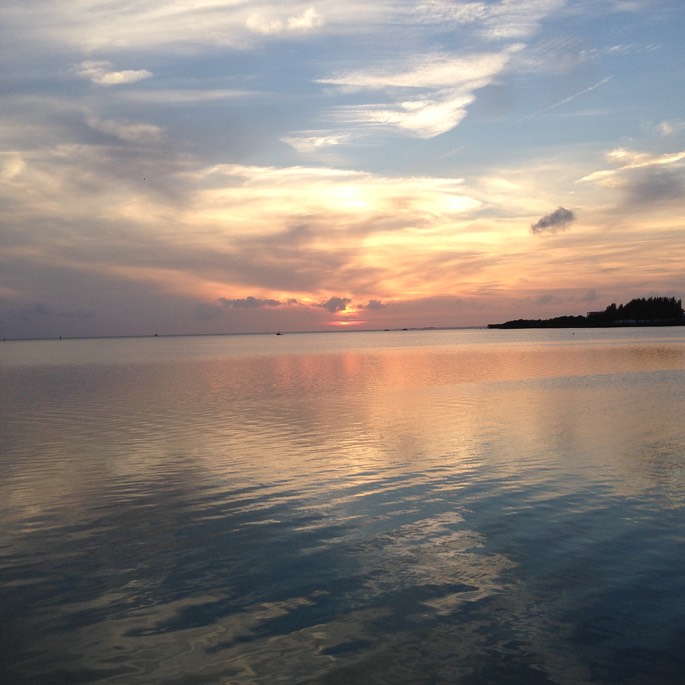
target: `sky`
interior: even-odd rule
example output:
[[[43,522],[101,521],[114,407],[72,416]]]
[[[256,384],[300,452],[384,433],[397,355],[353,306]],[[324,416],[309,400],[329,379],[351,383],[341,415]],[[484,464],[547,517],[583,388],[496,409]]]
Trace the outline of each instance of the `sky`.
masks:
[[[0,337],[14,338],[480,326],[512,319],[581,314],[638,297],[685,295],[685,4],[680,0],[317,0],[2,0],[0,18]]]

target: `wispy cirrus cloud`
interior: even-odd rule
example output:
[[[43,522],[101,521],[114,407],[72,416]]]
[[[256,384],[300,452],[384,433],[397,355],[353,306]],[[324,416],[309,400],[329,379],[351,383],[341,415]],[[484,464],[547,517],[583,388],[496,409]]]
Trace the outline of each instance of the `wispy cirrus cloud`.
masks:
[[[432,138],[453,129],[467,116],[467,108],[475,99],[474,94],[450,90],[441,90],[423,98],[408,99],[395,104],[374,104],[338,108],[337,115],[341,121],[348,124],[359,124],[377,127],[388,130],[397,129],[421,138]]]
[[[613,178],[624,172],[632,170],[662,167],[673,165],[685,160],[685,150],[673,153],[654,154],[632,150],[625,148],[617,148],[605,154],[607,161],[614,164],[614,168],[595,171],[579,179],[577,183],[596,182],[612,185]]]
[[[364,70],[358,70],[320,79],[320,83],[335,86],[345,92],[366,91],[380,91],[385,96],[382,102],[364,103],[354,106],[338,107],[332,115],[342,122],[399,129],[422,138],[430,138],[450,130],[459,124],[467,114],[467,108],[475,99],[475,91],[489,84],[504,69],[512,54],[521,49],[522,45],[514,45],[500,52],[479,53],[466,56],[455,56],[444,53],[437,53],[410,58],[401,70],[394,64],[382,65]]]
[[[293,0],[287,3],[271,0],[254,3],[237,0],[182,0],[161,4],[153,0],[140,0],[135,3],[97,2],[89,0],[34,0],[29,4],[0,7],[0,21],[7,17],[7,24],[20,28],[31,39],[75,46],[90,54],[127,50],[156,50],[173,47],[195,50],[207,45],[246,50],[265,41],[298,38],[316,32],[353,35],[365,28],[370,31],[392,17],[405,14],[401,0],[379,0],[373,4],[357,0],[341,3],[331,0],[319,0],[315,3]]]
[[[607,84],[614,77],[610,75],[601,79],[601,80],[592,85],[563,98],[539,111],[526,116],[528,118],[560,108],[593,91]]]
[[[338,146],[347,143],[352,139],[352,135],[348,133],[337,132],[313,131],[306,132],[296,132],[290,135],[282,137],[280,140],[302,154],[309,154],[317,152],[327,148]]]
[[[518,2],[489,2],[479,1],[455,3],[448,0],[425,0],[417,6],[416,12],[421,21],[438,25],[465,26],[473,29],[483,38],[491,40],[518,40],[528,38],[538,30],[540,22],[550,13],[564,6],[566,0],[522,0]]]
[[[341,93],[374,93],[372,97],[366,96],[358,97],[358,104],[334,107],[329,115],[341,125],[367,127],[428,139],[450,131],[463,121],[476,98],[477,91],[492,83],[506,70],[513,56],[525,48],[523,41],[536,33],[543,18],[564,5],[564,0],[534,0],[492,3],[480,2],[454,3],[443,0],[430,0],[419,5],[405,19],[419,37],[423,28],[431,25],[462,30],[467,27],[480,36],[480,44],[473,44],[468,48],[452,48],[444,51],[407,49],[399,35],[396,47],[388,51],[393,57],[367,61],[368,66],[318,78],[319,83],[337,88]],[[498,43],[496,51],[486,47],[489,43]]]
[[[479,53],[466,56],[455,56],[448,53],[436,53],[408,57],[400,70],[395,63],[345,73],[320,79],[321,83],[336,85],[348,91],[359,89],[379,90],[397,88],[443,88],[461,85],[468,90],[476,85],[487,81],[502,70],[507,61],[509,53],[522,47],[518,45],[501,52],[491,52]]]

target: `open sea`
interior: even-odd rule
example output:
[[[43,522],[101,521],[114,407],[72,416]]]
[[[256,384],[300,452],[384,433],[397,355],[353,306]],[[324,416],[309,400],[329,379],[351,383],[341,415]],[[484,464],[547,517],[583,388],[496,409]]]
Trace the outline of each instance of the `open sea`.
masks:
[[[276,684],[572,684],[679,685],[685,682],[685,327],[575,330],[455,330],[0,342],[0,681],[3,685]]]

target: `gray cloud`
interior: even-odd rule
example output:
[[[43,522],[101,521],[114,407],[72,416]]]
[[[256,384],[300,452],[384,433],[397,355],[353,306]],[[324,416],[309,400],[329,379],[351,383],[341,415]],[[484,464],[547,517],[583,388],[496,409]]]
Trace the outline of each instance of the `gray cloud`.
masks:
[[[685,187],[685,180],[680,170],[659,170],[650,169],[642,170],[634,175],[626,185],[629,205],[648,205],[675,200],[681,203]]]
[[[88,126],[97,131],[117,138],[122,141],[136,143],[155,142],[160,140],[162,133],[161,127],[152,124],[127,122],[110,119],[99,119],[93,116],[88,116],[86,119]]]
[[[334,313],[338,311],[344,311],[351,302],[351,298],[336,297],[332,297],[325,302],[317,305],[325,309],[330,313]]]
[[[0,301],[0,323],[7,325],[10,336],[15,337],[45,337],[47,331],[52,331],[47,335],[56,334],[57,330],[61,331],[64,326],[72,333],[70,321],[78,327],[80,323],[96,317],[92,310],[76,309],[63,309],[49,306],[42,302],[26,303],[17,303],[13,305]]]
[[[373,299],[368,301],[367,305],[359,305],[359,307],[364,309],[371,310],[377,310],[386,308],[388,305],[377,299]]]
[[[572,211],[560,206],[553,212],[544,216],[535,223],[531,225],[531,229],[532,233],[537,235],[545,233],[553,233],[567,229],[570,223],[574,221],[576,217]]]
[[[41,302],[36,302],[36,303],[19,308],[10,309],[10,314],[14,317],[26,321],[30,320],[36,317],[46,317],[51,315],[51,309]]]
[[[559,304],[563,301],[558,297],[551,294],[545,294],[540,296],[536,300],[536,304],[542,305],[555,304]]]
[[[290,300],[286,303],[277,300],[265,298],[266,299],[256,298],[252,296],[248,296],[245,298],[230,299],[222,297],[216,300],[225,306],[229,307],[250,309],[266,307],[276,307],[291,304],[296,300]]]

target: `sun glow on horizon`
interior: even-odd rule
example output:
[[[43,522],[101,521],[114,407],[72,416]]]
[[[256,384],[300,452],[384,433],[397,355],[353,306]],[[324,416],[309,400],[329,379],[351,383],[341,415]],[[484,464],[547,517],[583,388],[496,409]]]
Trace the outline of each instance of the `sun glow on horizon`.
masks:
[[[0,117],[0,219],[6,268],[0,269],[0,321],[3,338],[145,334],[151,329],[180,333],[223,331],[373,329],[436,326],[477,326],[518,318],[543,319],[649,295],[682,295],[685,257],[683,190],[685,186],[685,121],[679,107],[681,41],[672,21],[685,21],[681,0],[614,2],[600,12],[592,4],[547,0],[448,2],[318,3],[316,7],[265,0],[255,3],[179,0],[158,13],[151,2],[107,1],[118,22],[91,8],[104,2],[40,1],[36,3],[0,3],[0,28],[13,39]],[[624,43],[607,46],[612,34],[626,36]],[[229,68],[231,81],[212,78]]]
[[[331,321],[327,322],[327,325],[338,327],[348,327],[360,325],[368,323],[364,320],[351,320],[341,320]]]

